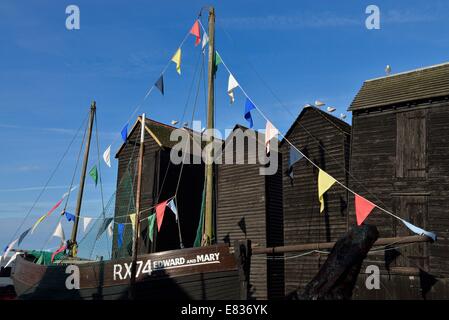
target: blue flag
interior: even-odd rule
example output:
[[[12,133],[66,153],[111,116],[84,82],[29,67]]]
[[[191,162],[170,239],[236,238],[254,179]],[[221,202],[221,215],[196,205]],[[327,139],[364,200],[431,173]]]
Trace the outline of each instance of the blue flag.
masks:
[[[164,86],[163,75],[161,75],[159,79],[156,81],[155,85],[156,89],[157,87],[163,96],[164,94]]]
[[[128,124],[126,124],[122,130],[121,132],[121,136],[124,142],[128,141],[127,140],[128,132]]]
[[[19,246],[23,240],[31,230],[33,228],[30,228],[26,230],[20,235],[18,243]]]
[[[402,219],[401,220],[405,225],[408,228],[413,232],[416,234],[420,235],[424,235],[430,238],[435,242],[437,237],[435,233],[429,232],[422,229]]]
[[[293,178],[293,165],[297,162],[303,158],[303,155],[299,152],[294,147],[290,146],[289,157],[289,165],[287,173],[290,177],[292,180]]]
[[[123,237],[124,229],[125,225],[123,223],[119,223],[118,226],[118,247],[121,248],[123,244]]]
[[[75,215],[72,214],[68,212],[65,212],[65,215],[68,221],[68,222],[73,221],[75,221]]]
[[[246,100],[245,107],[245,112],[244,117],[249,123],[249,127],[252,128],[253,126],[253,120],[251,114],[251,110],[255,109],[255,107],[251,100],[247,98]]]

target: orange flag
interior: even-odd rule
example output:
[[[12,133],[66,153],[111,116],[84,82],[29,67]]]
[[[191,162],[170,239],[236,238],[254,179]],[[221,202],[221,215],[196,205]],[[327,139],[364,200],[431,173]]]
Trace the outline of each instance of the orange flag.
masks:
[[[371,212],[375,206],[374,204],[362,197],[357,194],[355,194],[355,209],[356,213],[357,223],[360,226],[367,217]]]
[[[167,207],[167,200],[165,201],[160,203],[155,206],[156,213],[156,217],[158,229],[158,233],[159,232],[161,227],[164,216],[166,205]]]
[[[195,42],[195,46],[196,46],[201,42],[200,29],[200,28],[198,20],[196,20],[190,31],[190,34],[194,35],[196,38]]]

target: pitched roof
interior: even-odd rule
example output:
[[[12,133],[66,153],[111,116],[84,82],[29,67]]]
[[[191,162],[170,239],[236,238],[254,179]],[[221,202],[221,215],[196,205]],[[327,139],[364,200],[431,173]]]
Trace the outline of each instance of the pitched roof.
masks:
[[[437,65],[375,79],[365,81],[360,90],[354,99],[349,109],[350,111],[396,104],[425,99],[441,97],[449,95],[449,63]]]
[[[324,121],[327,121],[338,129],[339,133],[349,135],[351,134],[351,127],[348,123],[316,107],[312,106],[304,107],[285,135],[287,139],[296,126],[307,112],[313,112],[322,117]],[[281,146],[285,141],[284,137],[281,142]]]
[[[176,145],[179,141],[171,141],[170,136],[173,131],[179,128],[156,121],[152,119],[146,118],[145,121],[145,125],[147,129],[147,132],[150,131],[153,139],[155,139],[158,144],[162,147],[171,148]],[[131,136],[138,126],[141,120],[141,116],[139,116],[129,132],[128,136]],[[116,153],[116,158],[118,157],[121,151],[126,144],[124,142],[120,147]],[[190,132],[190,137],[193,134],[199,135],[201,133],[196,132],[189,128],[185,128]],[[205,145],[206,141],[201,141],[203,146]]]

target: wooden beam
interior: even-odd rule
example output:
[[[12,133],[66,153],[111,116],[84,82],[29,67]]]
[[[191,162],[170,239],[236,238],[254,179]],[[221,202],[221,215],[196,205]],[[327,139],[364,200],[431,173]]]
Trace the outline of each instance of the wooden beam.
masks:
[[[145,125],[145,129],[150,136],[154,139],[159,146],[160,148],[164,149],[163,145],[162,144],[155,134],[146,126]]]
[[[335,246],[335,242],[325,242],[323,243],[314,243],[294,245],[274,247],[262,248],[256,248],[258,247],[252,249],[252,254],[273,254],[293,252],[299,252],[303,251],[316,250],[331,249]],[[431,242],[432,240],[426,236],[417,236],[398,237],[388,238],[380,238],[375,242],[373,246],[380,246],[393,245],[415,243],[427,242]]]

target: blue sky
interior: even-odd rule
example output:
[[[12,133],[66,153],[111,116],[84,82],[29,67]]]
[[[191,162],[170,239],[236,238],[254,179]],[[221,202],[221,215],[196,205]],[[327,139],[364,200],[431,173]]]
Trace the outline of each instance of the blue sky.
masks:
[[[92,99],[97,101],[100,153],[118,137],[121,129],[169,60],[194,21],[204,1],[133,1],[132,5],[123,1],[31,1],[1,0],[0,5],[0,136],[2,150],[0,160],[0,244],[7,243],[26,214],[85,116]],[[365,79],[383,76],[385,65],[390,64],[394,73],[449,61],[449,24],[445,15],[449,9],[448,1],[283,1],[269,2],[241,1],[206,1],[215,5],[217,17],[216,48],[241,85],[281,131],[286,132],[303,105],[319,99],[337,108],[336,114],[344,113]],[[164,74],[166,96],[162,97],[155,90],[139,109],[153,119],[168,123],[173,119],[180,120],[188,97],[199,49],[194,47],[194,37],[189,37],[183,46],[182,75],[178,76],[172,63]],[[66,190],[71,178],[80,141],[79,137],[50,183],[51,188],[46,191],[24,226],[29,226],[56,202]],[[216,83],[217,128],[231,128],[237,123],[246,124],[243,115],[244,96],[237,91],[235,104],[230,105],[226,93],[228,73],[220,66]],[[99,188],[88,182],[82,215],[97,216],[101,209]],[[56,216],[47,221],[23,246],[42,248],[56,223]],[[80,30],[70,31],[65,28],[65,8],[70,4],[79,5],[82,24]],[[377,4],[381,11],[381,30],[365,29],[365,8],[370,4]],[[105,201],[114,193],[117,167],[114,160],[112,168],[102,167]],[[200,91],[197,119],[204,121],[204,92]],[[262,118],[254,114],[255,127],[263,128],[265,124]],[[96,148],[94,143],[90,166],[96,161]],[[186,114],[190,118],[193,106],[190,100]],[[74,210],[73,196],[67,210]],[[47,246],[58,244],[54,238]],[[112,150],[117,150],[119,146],[116,141]]]

